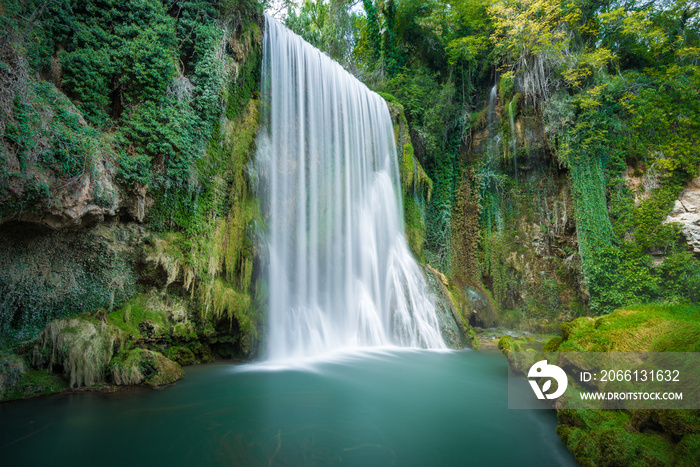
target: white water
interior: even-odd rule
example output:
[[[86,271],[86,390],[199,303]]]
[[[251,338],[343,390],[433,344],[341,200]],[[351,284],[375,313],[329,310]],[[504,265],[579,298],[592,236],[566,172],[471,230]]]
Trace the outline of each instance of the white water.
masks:
[[[434,303],[421,270],[413,258],[405,242],[397,158],[391,119],[386,102],[329,58],[268,16],[266,20],[263,55],[262,129],[258,138],[257,171],[263,189],[269,254],[269,304],[267,357],[272,360],[317,356],[339,349],[394,345],[406,347],[445,348],[439,329]]]

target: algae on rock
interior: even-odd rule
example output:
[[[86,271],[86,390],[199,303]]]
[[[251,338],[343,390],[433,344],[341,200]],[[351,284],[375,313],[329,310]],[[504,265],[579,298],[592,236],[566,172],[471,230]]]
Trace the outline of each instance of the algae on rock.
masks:
[[[116,385],[137,385],[144,384],[151,387],[160,386],[172,383],[182,378],[184,373],[179,364],[169,359],[160,353],[149,350],[137,348],[129,351],[123,352],[117,355],[110,367],[112,378]]]

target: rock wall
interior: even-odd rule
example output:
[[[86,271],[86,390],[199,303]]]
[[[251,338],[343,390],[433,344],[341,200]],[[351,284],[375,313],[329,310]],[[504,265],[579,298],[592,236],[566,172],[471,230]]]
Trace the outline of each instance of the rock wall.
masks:
[[[700,176],[689,182],[682,192],[678,200],[676,200],[673,208],[664,222],[669,223],[676,222],[682,224],[682,233],[689,247],[696,255],[700,253]]]
[[[463,275],[475,278],[457,293],[473,315],[470,319],[476,326],[489,327],[499,324],[543,332],[583,310],[587,297],[582,281],[572,195],[567,171],[561,167],[550,150],[543,124],[534,108],[526,105],[519,93],[505,99],[502,95],[474,116],[469,140],[463,151],[462,162],[473,171],[478,188],[479,212],[475,212],[479,226],[478,238],[474,239],[480,257],[473,273],[468,271]],[[469,296],[484,297],[476,301]]]
[[[258,352],[261,324],[260,308],[265,296],[254,281],[260,260],[257,253],[256,204],[245,166],[254,155],[258,118],[259,71],[263,20],[259,5],[232,6],[224,20],[205,25],[202,42],[213,49],[197,51],[226,65],[220,76],[229,76],[216,96],[203,95],[193,108],[218,111],[210,131],[201,120],[200,132],[209,131],[192,143],[197,159],[182,169],[190,174],[183,191],[166,190],[164,155],[152,154],[148,165],[127,167],[135,145],[128,146],[125,154],[118,154],[114,128],[101,128],[84,115],[62,91],[60,69],[44,81],[41,73],[26,74],[29,65],[16,43],[0,40],[0,56],[13,55],[12,68],[0,67],[0,81],[12,84],[0,94],[0,116],[0,400],[95,385],[163,385],[182,377],[180,366],[219,358],[252,358]],[[198,94],[197,82],[207,81],[193,69],[180,69],[169,90],[183,90],[189,99]],[[165,152],[173,137],[166,120],[156,129],[139,120],[141,136],[156,139]],[[115,111],[112,122],[118,130],[129,125],[138,105],[131,105],[131,114]],[[140,170],[151,179],[152,185],[128,179]],[[206,34],[223,34],[219,41],[206,41]],[[207,14],[217,16],[218,3]]]

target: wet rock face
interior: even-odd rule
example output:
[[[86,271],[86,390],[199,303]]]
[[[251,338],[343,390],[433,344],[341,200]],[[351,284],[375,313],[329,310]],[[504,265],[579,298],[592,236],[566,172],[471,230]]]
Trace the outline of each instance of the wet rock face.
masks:
[[[676,201],[674,207],[665,221],[665,223],[677,222],[682,225],[682,232],[688,244],[695,254],[700,254],[700,177],[692,180],[686,187]]]
[[[468,307],[469,325],[481,328],[488,328],[496,325],[496,315],[489,302],[488,298],[478,291],[472,288],[466,288],[465,293],[467,297]]]
[[[446,286],[447,280],[443,274],[426,264],[424,267],[428,284],[435,297],[436,311],[440,327],[441,334],[446,345],[450,348],[456,350],[473,347],[473,343],[471,340],[471,330],[466,326],[457,310],[451,300]]]

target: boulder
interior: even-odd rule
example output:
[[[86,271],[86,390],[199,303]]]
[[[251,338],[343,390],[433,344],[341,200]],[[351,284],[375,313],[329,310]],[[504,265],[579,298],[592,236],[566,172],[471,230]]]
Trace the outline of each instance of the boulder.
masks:
[[[179,364],[159,353],[145,349],[138,348],[123,352],[115,357],[111,366],[112,379],[116,385],[144,385],[152,387],[160,386],[172,383],[182,378],[185,374]]]

